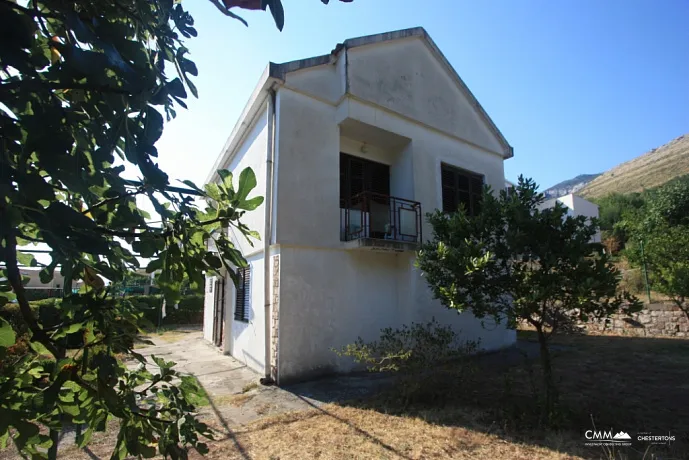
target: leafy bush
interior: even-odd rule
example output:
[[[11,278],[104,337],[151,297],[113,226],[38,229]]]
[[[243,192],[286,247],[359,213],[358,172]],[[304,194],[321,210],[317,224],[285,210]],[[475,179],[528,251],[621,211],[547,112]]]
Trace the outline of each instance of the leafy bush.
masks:
[[[26,289],[26,296],[28,301],[34,301],[53,298],[58,298],[62,297],[63,293],[63,289],[51,288],[46,289],[43,288],[39,289]]]
[[[623,271],[618,287],[619,290],[623,291],[627,291],[631,293],[636,295],[641,294],[645,292],[645,285],[643,275],[641,269],[628,269]]]
[[[161,320],[161,325],[184,324],[200,324],[203,320],[203,311],[204,297],[201,295],[190,295],[182,298],[178,304],[176,309],[174,305],[166,305],[166,316]],[[147,296],[134,296],[123,299],[132,303],[143,310],[145,319],[155,326],[157,326],[160,318],[163,301],[162,295],[149,295]]]
[[[435,400],[444,390],[438,383],[442,365],[451,362],[457,363],[476,351],[478,343],[461,340],[458,334],[449,326],[442,325],[433,319],[426,324],[412,323],[411,326],[404,325],[399,329],[385,328],[381,330],[381,336],[379,340],[367,343],[360,336],[353,344],[349,344],[338,350],[333,350],[336,354],[353,358],[355,362],[366,365],[370,372],[398,372],[402,378],[398,387],[402,397],[408,402],[413,399],[430,397]],[[453,370],[459,369],[454,365]]]

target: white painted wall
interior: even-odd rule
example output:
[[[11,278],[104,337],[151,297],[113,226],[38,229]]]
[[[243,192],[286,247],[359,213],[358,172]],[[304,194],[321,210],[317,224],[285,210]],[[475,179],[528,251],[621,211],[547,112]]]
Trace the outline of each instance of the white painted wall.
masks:
[[[231,286],[228,292],[228,306],[226,307],[227,321],[231,331],[231,341],[228,348],[232,355],[239,360],[258,372],[263,372],[265,363],[264,352],[264,315],[264,261],[263,254],[259,253],[247,258],[251,269],[249,322],[234,320],[234,310],[236,295],[236,291],[233,284],[229,282]]]
[[[599,209],[596,204],[573,194],[569,194],[564,196],[544,201],[539,207],[539,209],[546,209],[552,207],[554,207],[556,202],[559,202],[568,208],[568,215],[575,217],[578,216],[584,216],[590,218],[599,218]],[[599,230],[593,237],[591,241],[594,242],[601,242],[601,233]]]
[[[288,73],[285,78],[285,85],[302,92],[330,103],[337,103],[344,93],[344,59],[341,59],[342,62],[337,64],[327,64],[298,71]]]
[[[424,40],[418,36],[406,39],[359,47],[348,50],[348,64],[349,88],[352,95],[464,139],[469,140],[484,148],[497,152],[502,152],[500,143],[483,122],[465,96],[460,92],[451,72],[434,56]]]
[[[339,155],[341,151],[391,165],[391,194],[420,202],[424,213],[441,206],[440,167],[443,162],[481,174],[496,191],[504,187],[503,157],[499,154],[487,151],[469,143],[360,100],[346,99],[337,107],[282,87],[277,93],[280,124],[276,240],[281,252],[279,372],[281,384],[325,373],[352,370],[352,362],[338,357],[330,350],[352,342],[359,336],[371,341],[379,336],[381,328],[428,320],[432,317],[451,325],[468,340],[480,339],[483,349],[493,349],[513,345],[517,335],[503,325],[483,327],[471,313],[458,314],[443,307],[435,299],[413,264],[414,253],[393,254],[346,251],[340,238],[339,183]],[[398,150],[366,144],[362,152],[362,141],[341,135],[338,123],[346,120],[356,120],[411,140]],[[424,222],[423,234],[430,237],[430,226]]]
[[[234,321],[235,289],[231,279],[227,276],[225,302],[225,341],[223,351],[231,354],[251,368],[262,371],[264,361],[264,350],[263,267],[263,243],[265,224],[265,202],[255,210],[247,213],[242,218],[243,223],[260,234],[261,240],[254,240],[252,245],[239,233],[230,228],[230,237],[251,264],[251,307],[249,323]],[[267,109],[261,111],[252,121],[236,153],[227,167],[234,175],[233,182],[236,190],[241,171],[248,167],[252,167],[257,179],[257,186],[248,197],[265,196],[266,158],[268,136]],[[209,293],[208,283],[215,278],[207,278],[204,308],[204,339],[212,340],[214,293]]]
[[[203,338],[208,341],[213,341],[213,332],[214,304],[215,288],[214,284],[216,278],[213,276],[206,276],[205,288],[204,303],[203,330]]]
[[[433,300],[425,282],[413,266],[414,255],[410,253],[349,252],[341,250],[285,247],[281,246],[280,336],[280,384],[333,372],[346,372],[353,369],[354,364],[349,358],[340,358],[330,350],[354,342],[359,336],[368,341],[379,338],[381,328],[396,327],[414,322],[428,322],[434,317],[443,324],[450,324],[465,340],[480,340],[480,346],[485,349],[494,349],[512,345],[515,340],[515,332],[490,323],[489,328],[482,328],[479,321],[470,313],[459,314],[449,310]]]

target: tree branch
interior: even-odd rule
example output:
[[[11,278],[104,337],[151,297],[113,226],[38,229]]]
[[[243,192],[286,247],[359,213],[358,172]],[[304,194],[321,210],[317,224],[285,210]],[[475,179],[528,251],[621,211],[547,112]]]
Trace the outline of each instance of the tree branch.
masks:
[[[4,228],[6,270],[8,280],[14,292],[15,292],[22,316],[33,335],[32,339],[38,341],[47,348],[56,359],[60,359],[62,354],[46,333],[39,325],[34,317],[27,299],[25,290],[23,285],[16,255],[17,243],[13,228],[5,223]],[[10,220],[4,204],[1,209],[2,220],[6,222]]]
[[[0,91],[9,91],[19,87],[24,88],[32,86],[38,86],[50,90],[80,90],[111,93],[129,95],[135,95],[143,93],[146,90],[136,91],[131,91],[123,88],[119,88],[108,85],[95,85],[83,83],[74,83],[76,82],[67,83],[47,82],[34,79],[24,79],[20,80],[16,80],[0,85]]]
[[[137,416],[153,421],[158,422],[160,422],[164,424],[172,424],[173,422],[168,420],[162,419],[157,418],[146,415],[139,412],[137,412],[131,411],[130,413]]]
[[[140,194],[144,192],[144,187],[140,187],[135,190],[118,196],[105,199],[101,200],[81,213],[85,215],[89,213],[96,208],[119,200],[128,197]]]
[[[157,238],[163,238],[173,234],[175,230],[168,230],[158,233],[153,233],[149,231],[140,232],[140,233],[122,230],[114,230],[103,227],[97,227],[96,230],[101,233],[122,238],[140,238],[143,236],[149,236]],[[222,218],[216,218],[206,221],[201,221],[196,224],[202,226],[209,225],[214,223],[221,222],[228,219],[226,216]]]

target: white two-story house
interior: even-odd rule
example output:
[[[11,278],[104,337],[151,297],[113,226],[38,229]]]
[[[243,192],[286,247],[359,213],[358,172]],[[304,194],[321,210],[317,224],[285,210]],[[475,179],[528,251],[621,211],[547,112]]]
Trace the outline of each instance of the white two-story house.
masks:
[[[329,54],[281,64],[269,63],[207,179],[218,182],[217,169],[225,168],[237,172],[251,166],[260,180],[254,194],[266,197],[263,206],[246,214],[245,223],[263,239],[252,247],[241,239],[236,240],[250,265],[240,272],[243,281],[237,289],[229,279],[207,278],[204,336],[228,353],[281,384],[322,374],[350,371],[353,362],[330,351],[362,337],[366,340],[378,339],[381,329],[434,319],[454,326],[466,339],[479,340],[481,348],[489,350],[513,345],[517,336],[503,324],[483,326],[470,312],[459,314],[443,307],[432,295],[414,262],[419,244],[432,235],[424,214],[435,209],[455,210],[461,202],[471,211],[478,209],[481,189],[485,183],[499,191],[505,184],[503,163],[514,151],[424,29],[417,28],[345,40]]]

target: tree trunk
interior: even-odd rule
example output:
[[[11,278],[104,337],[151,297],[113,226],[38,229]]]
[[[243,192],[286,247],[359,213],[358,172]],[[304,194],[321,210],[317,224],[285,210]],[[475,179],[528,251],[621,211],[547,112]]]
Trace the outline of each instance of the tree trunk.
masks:
[[[551,358],[547,343],[547,339],[541,328],[537,329],[540,348],[540,355],[545,395],[542,410],[542,423],[549,424],[554,413],[558,397],[553,375],[552,368]]]
[[[51,441],[52,439],[52,444],[48,451],[48,460],[56,460],[58,451],[59,441],[59,431],[50,429],[49,434]]]

